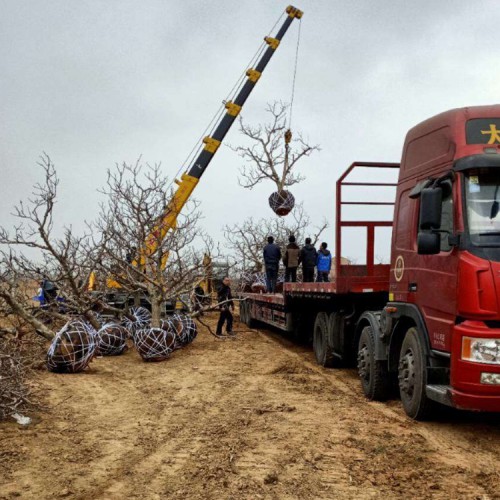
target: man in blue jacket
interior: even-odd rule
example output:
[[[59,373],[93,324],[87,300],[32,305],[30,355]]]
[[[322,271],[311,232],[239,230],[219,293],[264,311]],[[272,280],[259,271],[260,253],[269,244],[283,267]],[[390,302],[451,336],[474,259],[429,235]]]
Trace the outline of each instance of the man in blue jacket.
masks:
[[[279,264],[281,257],[281,251],[278,245],[274,244],[274,239],[271,235],[267,239],[268,243],[263,250],[263,255],[266,271],[266,285],[268,293],[275,293]]]
[[[331,268],[332,259],[331,254],[329,250],[327,250],[327,243],[323,242],[318,253],[317,262],[317,282],[329,282],[329,275]]]

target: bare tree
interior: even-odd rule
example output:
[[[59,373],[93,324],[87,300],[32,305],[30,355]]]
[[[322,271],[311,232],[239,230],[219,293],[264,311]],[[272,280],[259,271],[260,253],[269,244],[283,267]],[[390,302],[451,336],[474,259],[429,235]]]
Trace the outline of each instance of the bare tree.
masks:
[[[101,207],[101,212],[96,225],[98,230],[94,245],[102,247],[103,257],[97,264],[99,275],[111,277],[115,288],[123,297],[144,297],[150,301],[152,312],[152,327],[158,327],[165,302],[175,300],[180,296],[190,294],[204,276],[203,257],[205,252],[213,254],[215,245],[198,227],[201,215],[198,209],[198,203],[191,200],[177,216],[175,228],[165,232],[163,226],[169,210],[180,210],[170,205],[173,193],[166,178],[162,175],[160,165],[142,164],[140,158],[134,165],[124,164],[109,172],[106,186],[102,191],[106,196],[106,201]]]
[[[312,225],[309,217],[305,212],[302,204],[298,204],[290,217],[286,219],[278,218],[269,218],[255,219],[251,217],[246,219],[242,223],[224,227],[223,230],[229,246],[235,254],[240,265],[245,270],[252,269],[259,272],[263,266],[263,249],[267,242],[267,236],[273,235],[276,244],[284,248],[288,242],[288,237],[293,234],[299,243],[309,236],[315,245],[324,231],[329,226],[325,219],[317,226]]]
[[[13,315],[22,319],[47,338],[52,338],[53,332],[38,318],[40,310],[33,307],[30,298],[35,288],[35,282],[43,278],[50,281],[64,298],[64,307],[58,307],[54,304],[43,311],[45,315],[64,321],[72,315],[81,315],[96,328],[100,326],[93,312],[100,302],[99,298],[87,293],[87,281],[94,262],[102,257],[100,249],[89,245],[89,234],[76,235],[71,227],[57,227],[55,223],[55,209],[59,180],[53,163],[47,154],[43,154],[38,164],[43,169],[44,181],[35,185],[31,197],[26,201],[21,201],[14,209],[13,215],[17,221],[12,229],[0,228],[0,307],[6,316]]]
[[[286,188],[302,181],[304,177],[296,171],[297,164],[303,157],[308,156],[319,149],[318,145],[311,146],[304,139],[300,133],[296,133],[294,138],[291,137],[291,131],[286,129],[286,121],[288,106],[280,101],[267,105],[266,111],[272,116],[269,123],[253,126],[246,123],[240,117],[240,131],[249,141],[249,145],[232,147],[246,162],[240,171],[241,177],[239,181],[243,187],[250,189],[267,179],[273,182],[276,186],[278,194]]]

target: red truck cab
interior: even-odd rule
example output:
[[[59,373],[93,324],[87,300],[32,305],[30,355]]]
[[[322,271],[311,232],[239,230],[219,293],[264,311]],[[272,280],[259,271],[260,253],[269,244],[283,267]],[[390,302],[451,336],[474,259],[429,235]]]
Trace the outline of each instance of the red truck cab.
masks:
[[[407,413],[417,418],[425,416],[435,400],[459,408],[500,412],[500,105],[451,109],[421,123],[408,132],[404,145],[396,197],[392,241],[389,301],[383,312],[380,340],[386,345],[389,372],[397,369],[402,400]]]

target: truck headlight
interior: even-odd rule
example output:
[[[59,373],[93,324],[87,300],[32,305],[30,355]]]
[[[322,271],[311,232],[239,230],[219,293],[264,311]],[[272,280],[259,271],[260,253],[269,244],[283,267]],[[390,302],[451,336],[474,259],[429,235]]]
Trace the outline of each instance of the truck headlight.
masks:
[[[500,364],[500,340],[498,339],[479,338],[469,337],[462,337],[462,353],[461,358],[468,361],[489,364]]]
[[[500,385],[500,373],[492,373],[482,372],[481,375],[480,382],[483,384],[496,385]]]

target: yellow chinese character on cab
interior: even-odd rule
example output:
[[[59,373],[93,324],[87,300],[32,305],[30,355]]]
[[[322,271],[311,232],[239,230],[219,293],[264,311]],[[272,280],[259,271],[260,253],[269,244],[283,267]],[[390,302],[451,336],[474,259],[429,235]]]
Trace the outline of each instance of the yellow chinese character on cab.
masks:
[[[481,130],[481,134],[485,135],[489,134],[491,135],[488,144],[495,144],[496,142],[500,143],[500,131],[498,131],[495,124],[490,124],[490,130],[486,131]]]

